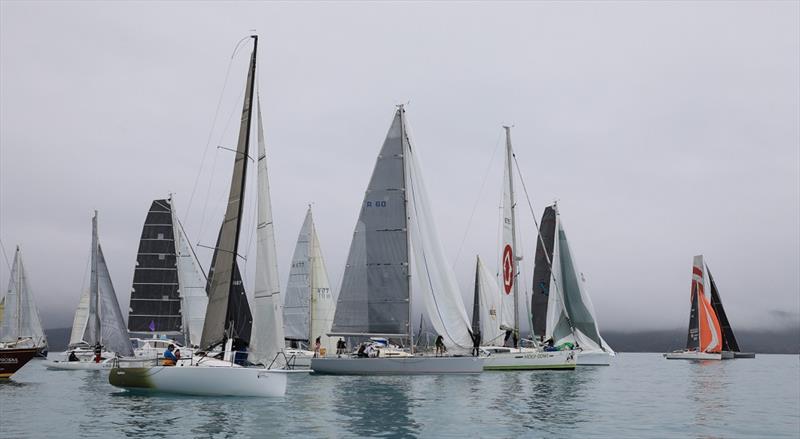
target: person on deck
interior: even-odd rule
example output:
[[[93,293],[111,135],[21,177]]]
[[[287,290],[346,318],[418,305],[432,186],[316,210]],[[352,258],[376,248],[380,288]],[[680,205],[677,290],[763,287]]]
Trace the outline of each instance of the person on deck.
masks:
[[[340,358],[342,354],[345,354],[346,346],[346,344],[343,338],[340,338],[337,342],[337,357],[339,357]]]
[[[79,359],[76,355],[74,351],[71,351],[68,358],[68,361],[72,362],[77,361],[79,361]]]
[[[181,356],[180,349],[176,349],[174,353],[175,357],[176,357],[176,361],[181,359]]]
[[[480,353],[481,335],[480,331],[475,331],[475,332],[471,334],[471,336],[473,343],[473,347],[472,352],[473,356],[479,356]]]
[[[177,363],[177,358],[173,352],[175,348],[174,344],[170,344],[163,354],[164,358],[163,365],[166,366],[173,366]]]
[[[101,352],[102,354],[102,347],[99,341],[95,344],[94,348],[94,352],[95,358],[94,359],[95,363],[100,363],[102,359]]]
[[[320,354],[321,342],[321,336],[318,336],[315,341],[314,352],[313,358],[317,358]]]
[[[364,358],[368,357],[368,354],[366,352],[366,344],[362,343],[359,348],[357,352],[357,356],[360,358]]]
[[[443,337],[439,334],[435,342],[436,352],[436,356],[444,355],[445,351],[446,353],[446,348],[443,341]]]

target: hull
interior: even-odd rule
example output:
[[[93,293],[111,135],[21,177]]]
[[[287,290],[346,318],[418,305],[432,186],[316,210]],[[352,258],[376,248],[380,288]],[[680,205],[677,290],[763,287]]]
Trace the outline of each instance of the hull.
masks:
[[[738,358],[752,359],[756,357],[756,353],[746,352],[734,352],[734,358],[740,359]]]
[[[284,396],[286,391],[287,373],[261,368],[198,366],[156,366],[154,367],[116,367],[111,369],[109,376],[109,383],[114,386],[128,390],[204,396],[230,396],[265,397]]]
[[[574,370],[576,366],[576,353],[572,351],[564,351],[540,352],[532,351],[528,352],[522,351],[523,352],[494,353],[489,356],[484,358],[484,364],[483,369],[499,371],[506,370]]]
[[[479,373],[483,370],[484,360],[478,357],[415,357],[393,358],[315,358],[311,360],[311,368],[314,373],[340,375],[415,375],[438,374],[474,374]]]
[[[577,356],[577,366],[610,366],[613,356],[607,352],[601,351],[599,352],[580,352]]]
[[[96,364],[94,361],[74,361],[48,360],[44,362],[45,367],[50,370],[106,370],[111,369],[113,363],[113,359],[107,359]]]
[[[33,358],[37,353],[37,348],[22,348],[0,349],[0,379],[5,379],[9,378]]]
[[[734,359],[735,357],[735,353],[731,351],[722,351],[721,354],[721,358],[724,360]]]
[[[684,352],[675,352],[663,354],[666,359],[673,360],[688,360],[692,361],[715,360],[722,360],[722,353],[710,353],[691,351],[686,351]]]

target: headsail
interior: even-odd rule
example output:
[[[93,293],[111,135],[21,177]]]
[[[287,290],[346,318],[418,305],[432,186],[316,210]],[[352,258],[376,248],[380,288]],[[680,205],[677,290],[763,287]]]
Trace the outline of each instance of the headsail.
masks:
[[[238,268],[238,246],[241,224],[249,149],[257,51],[257,36],[253,36],[254,45],[247,77],[240,127],[227,208],[212,259],[213,272],[209,269],[209,300],[205,315],[201,346],[207,348],[220,344],[230,337],[235,341],[238,349],[249,343],[252,319],[240,275],[237,280]]]
[[[364,197],[348,255],[333,322],[332,333],[339,335],[379,335],[399,337],[407,337],[410,332],[410,304],[408,230],[406,210],[406,186],[402,132],[402,113],[399,109],[396,113],[377,160]]]
[[[547,316],[548,302],[551,294],[558,294],[551,289],[551,280],[552,276],[550,264],[554,250],[556,227],[556,212],[554,206],[546,206],[539,225],[540,239],[536,239],[536,247],[531,309],[532,316],[533,332],[536,336],[544,336],[547,332]]]
[[[260,98],[258,104],[257,123],[258,135],[258,209],[256,279],[254,298],[253,334],[251,342],[250,362],[268,364],[284,346],[284,334],[282,310],[282,299],[280,295],[280,290],[269,185],[266,150],[261,113]]]
[[[85,341],[83,338],[87,327],[89,312],[90,290],[91,289],[87,288],[82,291],[80,298],[79,303],[74,316],[69,343],[70,346],[75,346]]]
[[[177,216],[173,201],[171,199],[173,230],[175,241],[176,262],[178,277],[178,293],[181,300],[182,327],[185,344],[193,346],[200,346],[201,337],[208,298],[206,290],[207,279],[192,248],[182,224]]]
[[[35,346],[42,347],[46,346],[47,342],[32,292],[23,263],[20,249],[17,247],[12,267],[8,290],[4,299],[5,306],[3,310],[2,326],[0,324],[0,339],[4,341],[15,341],[19,338],[30,338]]]
[[[503,344],[503,339],[504,331],[500,329],[499,311],[501,296],[501,292],[498,286],[497,278],[492,274],[483,262],[481,258],[477,256],[475,285],[476,291],[476,296],[475,305],[477,308],[473,310],[473,332],[475,328],[476,319],[479,323],[477,328],[481,331],[482,345],[487,346],[498,346]]]

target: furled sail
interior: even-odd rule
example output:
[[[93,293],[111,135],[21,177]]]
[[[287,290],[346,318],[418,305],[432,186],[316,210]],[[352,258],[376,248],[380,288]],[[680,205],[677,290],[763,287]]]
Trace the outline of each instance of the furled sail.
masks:
[[[478,328],[480,331],[483,346],[499,346],[503,344],[504,331],[500,329],[500,323],[498,313],[500,306],[501,294],[496,277],[489,270],[483,262],[481,258],[477,256],[475,285],[476,291],[476,298],[475,305],[477,308],[473,310],[473,330],[474,332],[476,319],[479,323]]]
[[[209,271],[208,301],[200,346],[208,348],[222,343],[232,337],[236,349],[240,349],[249,344],[252,319],[239,272],[237,263],[238,253],[238,244],[241,226],[249,147],[257,48],[257,37],[253,35],[254,45],[247,77],[240,127],[230,189],[226,211],[212,258],[212,267]]]
[[[257,258],[255,288],[254,293],[253,334],[251,342],[250,362],[268,364],[284,346],[284,332],[279,280],[269,185],[266,150],[261,113],[260,98],[258,104],[257,124],[258,134],[258,195]]]
[[[179,292],[179,279],[176,261],[176,248],[172,208],[169,199],[159,199],[152,202],[145,219],[139,245],[130,298],[130,310],[128,318],[128,329],[132,336],[148,338],[158,334],[183,341],[183,319],[181,313],[182,304]]]
[[[335,307],[335,302],[330,287],[326,268],[313,219],[311,207],[309,205],[295,248],[286,293],[284,312],[285,337],[289,340],[306,341],[312,346],[317,337],[321,337],[321,345],[330,351],[336,347],[332,337],[327,336],[331,329]]]
[[[0,327],[0,340],[5,341],[15,341],[19,338],[29,338],[37,348],[46,346],[47,342],[29,282],[25,271],[20,250],[18,246],[14,257],[8,289],[4,298],[6,306],[3,310],[3,318]]]
[[[740,352],[740,349],[725,311],[716,285],[713,277],[706,264],[706,268],[710,284],[711,298],[710,302],[720,324],[722,333],[722,349],[726,351],[736,352]]]
[[[377,159],[365,194],[349,251],[335,313],[332,332],[337,335],[377,335],[405,337],[410,333],[409,322],[410,317],[409,256],[407,234],[405,165],[402,132],[402,113],[398,109]]]
[[[516,323],[515,313],[516,309],[515,302],[517,300],[514,288],[517,280],[516,264],[517,250],[514,227],[515,223],[514,211],[512,161],[513,157],[509,138],[508,127],[505,128],[507,137],[503,184],[503,198],[502,209],[503,213],[502,220],[503,238],[500,256],[500,268],[502,275],[500,325],[506,331],[519,330]]]

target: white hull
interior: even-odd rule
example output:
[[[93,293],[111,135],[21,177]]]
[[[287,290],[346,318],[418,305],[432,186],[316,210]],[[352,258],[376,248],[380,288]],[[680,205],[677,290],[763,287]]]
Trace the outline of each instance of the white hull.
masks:
[[[72,361],[50,360],[46,360],[44,363],[45,367],[50,370],[106,370],[111,369],[113,363],[113,359],[107,359],[96,364],[94,361]]]
[[[679,360],[689,360],[693,361],[712,360],[722,360],[722,355],[719,353],[710,353],[691,351],[685,351],[681,352],[675,352],[667,353],[663,354],[666,359]]]
[[[607,352],[602,351],[596,352],[589,352],[581,351],[577,356],[577,366],[609,366],[611,363],[613,355]]]
[[[267,397],[284,396],[286,392],[287,373],[277,370],[269,370],[262,368],[249,368],[234,366],[156,366],[141,368],[116,367],[110,370],[109,381],[112,385],[129,390],[171,393],[176,394],[208,396],[228,396]]]
[[[379,358],[315,358],[311,360],[311,369],[316,373],[342,375],[413,375],[436,374],[473,374],[480,373],[483,369],[484,359],[477,357],[421,357]]]
[[[553,351],[517,350],[517,352],[499,353],[493,353],[484,359],[483,370],[551,370],[556,369],[571,370],[575,368],[576,364],[576,353],[572,351]]]

